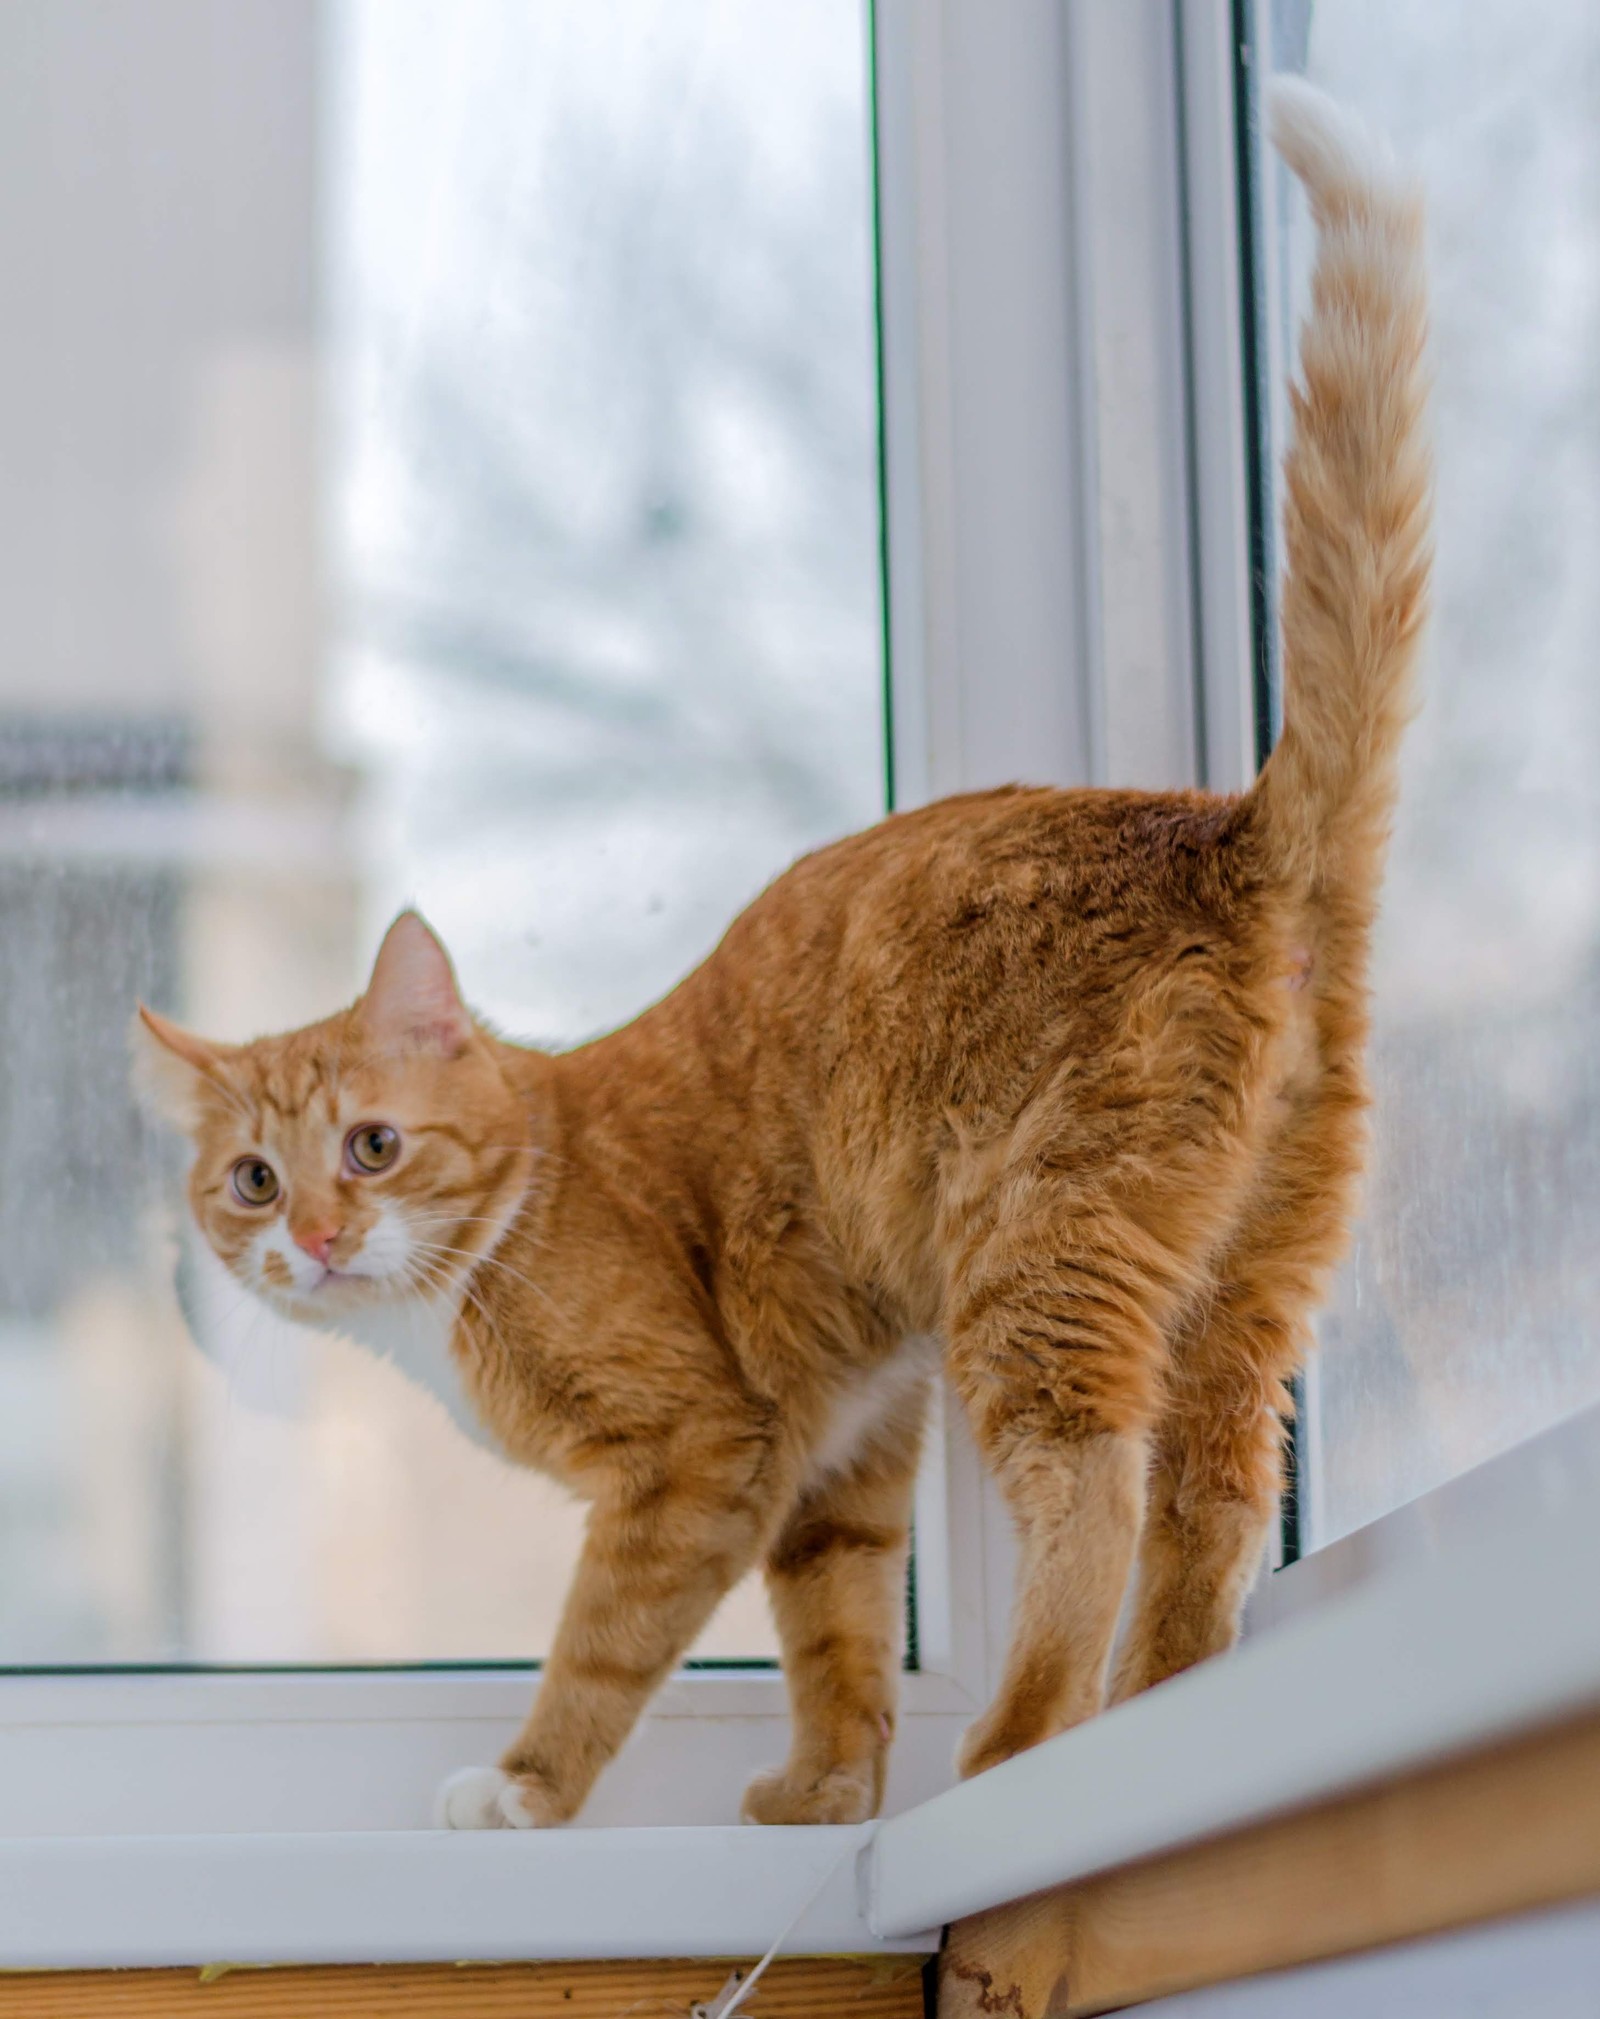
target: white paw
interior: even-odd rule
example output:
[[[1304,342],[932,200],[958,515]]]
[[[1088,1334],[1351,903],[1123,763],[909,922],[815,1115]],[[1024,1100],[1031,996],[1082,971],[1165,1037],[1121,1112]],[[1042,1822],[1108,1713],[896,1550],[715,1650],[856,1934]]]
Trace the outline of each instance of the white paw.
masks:
[[[541,1802],[539,1793],[526,1781],[519,1782],[495,1767],[476,1767],[459,1770],[442,1784],[435,1798],[434,1827],[456,1830],[547,1828],[559,1819],[553,1811]]]
[[[538,1814],[530,1802],[528,1790],[516,1781],[508,1781],[500,1791],[497,1802],[501,1826],[519,1829],[531,1829],[545,1826],[547,1819]]]
[[[502,1807],[503,1799],[516,1797],[517,1790],[506,1774],[494,1767],[474,1767],[459,1770],[442,1783],[435,1798],[434,1823],[437,1828],[460,1830],[500,1829],[512,1826],[508,1814]]]

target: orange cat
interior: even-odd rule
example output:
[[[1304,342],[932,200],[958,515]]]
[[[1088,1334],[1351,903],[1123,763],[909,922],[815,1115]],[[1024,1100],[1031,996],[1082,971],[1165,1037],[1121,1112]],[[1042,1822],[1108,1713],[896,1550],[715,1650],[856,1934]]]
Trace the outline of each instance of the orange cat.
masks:
[[[593,1502],[587,1541],[531,1718],[499,1769],[472,1770],[442,1791],[441,1819],[456,1827],[551,1824],[567,1819],[734,1580],[762,1565],[782,1642],[795,1726],[789,1762],[750,1787],[745,1813],[763,1822],[847,1822],[877,1810],[894,1719],[908,1522],[934,1339],[1020,1529],[1021,1567],[1010,1659],[995,1701],[966,1736],[961,1769],[971,1774],[1096,1711],[1135,1554],[1140,1586],[1115,1688],[1126,1695],[1229,1645],[1275,1502],[1283,1421],[1311,1310],[1344,1243],[1363,1141],[1367,952],[1425,592],[1429,473],[1422,437],[1420,210],[1369,161],[1331,107],[1303,86],[1278,99],[1278,142],[1309,189],[1321,236],[1288,471],[1284,737],[1244,796],[1001,789],[908,812],[801,861],[754,902],[703,966],[634,1024],[566,1056],[505,1043],[463,1007],[446,954],[413,913],[394,922],[361,1001],[316,1026],[238,1047],[205,1042],[144,1011],[142,1076],[195,1144],[189,1199],[207,1239],[240,1280],[290,1318],[357,1332],[419,1295],[432,1306],[481,1421],[513,1459],[550,1470]]]

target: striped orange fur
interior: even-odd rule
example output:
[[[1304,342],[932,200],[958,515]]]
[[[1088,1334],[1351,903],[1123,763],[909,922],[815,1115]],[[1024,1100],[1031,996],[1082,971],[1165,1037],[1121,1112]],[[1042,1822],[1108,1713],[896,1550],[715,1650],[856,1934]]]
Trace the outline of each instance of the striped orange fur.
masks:
[[[995,1700],[968,1733],[961,1764],[972,1773],[1092,1713],[1104,1700],[1118,1612],[1135,1569],[1139,1588],[1114,1687],[1126,1695],[1230,1644],[1274,1502],[1289,1378],[1305,1353],[1308,1319],[1345,1242],[1363,1143],[1367,954],[1427,580],[1419,207],[1322,100],[1302,89],[1279,97],[1277,137],[1310,192],[1321,238],[1288,466],[1285,736],[1254,789],[1239,797],[1008,788],[907,812],[799,862],[736,920],[710,959],[631,1025],[565,1056],[506,1043],[463,1009],[445,953],[414,915],[395,922],[363,999],[312,1028],[239,1046],[210,1045],[146,1013],[140,1067],[155,1097],[193,1136],[192,1209],[223,1261],[281,1311],[335,1326],[421,1291],[451,1313],[451,1349],[482,1420],[512,1458],[556,1473],[593,1503],[586,1545],[531,1718],[500,1768],[447,1788],[444,1820],[474,1826],[567,1819],[731,1583],[759,1563],[769,1580],[794,1710],[792,1754],[746,1797],[756,1821],[848,1821],[875,1812],[893,1728],[912,1482],[932,1357],[908,1342],[930,1334],[1017,1519],[1022,1555],[1010,1658]]]

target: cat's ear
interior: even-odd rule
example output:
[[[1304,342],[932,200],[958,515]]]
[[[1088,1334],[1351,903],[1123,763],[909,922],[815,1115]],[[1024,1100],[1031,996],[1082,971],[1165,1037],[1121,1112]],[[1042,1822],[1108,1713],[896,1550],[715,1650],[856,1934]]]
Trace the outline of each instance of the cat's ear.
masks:
[[[133,1084],[142,1106],[155,1117],[186,1131],[193,1131],[199,1118],[202,1095],[209,1084],[234,1099],[238,1097],[228,1077],[228,1061],[236,1047],[214,1044],[187,1031],[141,1004],[131,1030]]]
[[[360,1009],[361,1020],[382,1050],[423,1050],[454,1058],[469,1044],[473,1031],[472,1019],[461,999],[451,963],[443,946],[418,913],[408,910],[397,917],[383,939]]]

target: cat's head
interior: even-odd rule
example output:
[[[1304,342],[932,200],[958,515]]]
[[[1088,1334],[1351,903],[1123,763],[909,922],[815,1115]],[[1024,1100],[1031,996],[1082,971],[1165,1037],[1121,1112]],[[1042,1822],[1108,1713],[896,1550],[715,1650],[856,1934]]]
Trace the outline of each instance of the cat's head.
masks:
[[[135,1075],[146,1104],[189,1136],[195,1152],[187,1190],[195,1220],[209,1245],[238,1281],[292,1320],[335,1326],[372,1307],[453,1292],[508,1225],[530,1184],[535,1158],[526,1106],[501,1069],[497,1047],[462,1004],[448,956],[422,918],[407,911],[388,929],[365,993],[351,1008],[301,1030],[240,1045],[210,1043],[142,1007],[135,1025]]]

